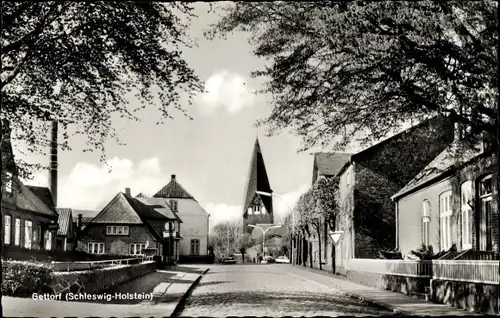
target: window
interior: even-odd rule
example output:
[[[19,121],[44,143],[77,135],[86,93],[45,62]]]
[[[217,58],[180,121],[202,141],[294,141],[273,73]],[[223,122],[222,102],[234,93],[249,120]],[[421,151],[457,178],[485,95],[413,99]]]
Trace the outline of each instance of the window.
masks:
[[[5,190],[7,194],[12,194],[12,181],[13,177],[11,172],[6,172],[6,181]]]
[[[430,245],[430,229],[429,231],[430,224],[430,220],[431,206],[429,201],[424,199],[423,203],[422,220],[422,244],[426,245],[426,246]]]
[[[200,243],[199,239],[192,239],[191,242],[190,254],[193,255],[199,255],[200,251]]]
[[[479,183],[480,210],[479,217],[479,247],[481,251],[492,251],[492,206],[493,193],[492,188],[493,184],[491,175],[489,175],[480,180]]]
[[[6,244],[10,244],[11,240],[11,216],[7,215],[5,215],[4,220],[4,225],[5,223],[4,230],[4,243]]]
[[[262,206],[262,212],[261,212],[264,216],[266,214],[266,210],[265,206]]]
[[[18,218],[16,218],[15,221],[15,240],[14,244],[17,246],[20,246],[20,242],[21,228],[21,220]]]
[[[24,232],[25,234],[24,247],[31,250],[32,246],[33,230],[32,225],[32,221],[25,220],[27,221],[23,222],[25,223],[25,228]]]
[[[170,201],[171,203],[171,207],[174,212],[178,212],[178,202],[176,200],[172,200]]]
[[[248,215],[252,215],[253,214],[253,210],[252,207],[249,207],[247,211],[248,213]]]
[[[461,205],[462,227],[462,243],[463,249],[472,249],[472,228],[473,224],[472,219],[473,221],[472,208],[472,181],[465,181],[461,186]]]
[[[143,248],[144,250],[146,248],[146,244],[140,243],[133,243],[131,244],[130,245],[130,249],[129,254],[132,255],[143,255]]]
[[[254,205],[254,214],[260,214],[261,206],[259,205]]]
[[[129,227],[127,226],[107,226],[107,229],[106,234],[109,235],[128,235],[129,233]]]
[[[45,232],[45,249],[47,250],[51,250],[52,248],[52,237],[53,233],[51,231],[47,230]]]
[[[447,250],[451,248],[452,243],[451,226],[452,204],[452,191],[448,191],[440,195],[440,236],[441,250]]]
[[[88,252],[91,254],[104,254],[104,243],[89,242],[88,245]]]

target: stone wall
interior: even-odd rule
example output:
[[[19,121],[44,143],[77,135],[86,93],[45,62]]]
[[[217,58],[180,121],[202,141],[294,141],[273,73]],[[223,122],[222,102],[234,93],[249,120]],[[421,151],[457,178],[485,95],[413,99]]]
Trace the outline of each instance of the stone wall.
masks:
[[[346,277],[350,280],[361,284],[400,293],[406,295],[425,294],[425,287],[430,285],[430,278],[425,278],[407,277],[395,275],[386,275],[378,273],[367,272],[348,270],[346,273]]]
[[[499,303],[500,287],[496,285],[482,284],[476,283],[436,280],[432,279],[431,282],[431,299],[433,302],[445,304],[470,311],[472,311],[495,315],[499,315]]]
[[[54,294],[79,293],[98,293],[107,290],[116,285],[147,274],[156,270],[156,265],[153,261],[136,265],[126,265],[117,267],[98,269],[90,271],[66,272],[55,272],[55,277],[50,287]]]

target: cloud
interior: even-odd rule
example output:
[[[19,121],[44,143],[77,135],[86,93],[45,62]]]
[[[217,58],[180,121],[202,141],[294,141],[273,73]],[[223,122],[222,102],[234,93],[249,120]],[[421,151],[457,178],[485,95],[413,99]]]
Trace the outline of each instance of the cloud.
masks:
[[[97,165],[81,162],[77,163],[67,177],[63,176],[59,176],[58,195],[58,206],[79,209],[102,209],[118,192],[123,191],[127,187],[131,188],[132,195],[137,195],[140,191],[148,195],[152,195],[170,181],[170,176],[162,172],[159,159],[155,157],[151,158],[147,158],[135,164],[130,159],[115,157],[108,161],[107,164]],[[27,180],[25,184],[41,186],[48,186],[48,181],[47,172],[43,173],[34,173],[32,180]]]
[[[205,83],[205,92],[198,96],[197,100],[200,110],[203,114],[210,114],[220,108],[222,108],[231,113],[234,113],[252,105],[255,97],[245,78],[237,73],[232,73],[225,71],[220,71],[211,75]]]
[[[94,166],[96,165],[81,162],[77,163],[70,174],[69,179],[68,177],[69,182],[76,186],[87,187],[94,187],[103,185],[115,180],[123,180],[131,177],[133,173],[133,162],[128,159],[124,159],[117,157],[115,157],[108,161],[107,165],[100,167]]]
[[[205,209],[210,215],[210,228],[217,224],[228,221],[229,222],[237,222],[241,221],[242,215],[242,205],[229,205],[222,203],[217,204],[215,203],[209,203],[205,205]]]

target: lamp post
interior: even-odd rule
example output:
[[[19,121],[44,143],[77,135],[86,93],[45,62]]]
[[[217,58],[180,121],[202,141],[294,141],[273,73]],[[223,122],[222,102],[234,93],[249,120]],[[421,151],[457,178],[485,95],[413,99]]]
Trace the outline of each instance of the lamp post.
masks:
[[[262,227],[255,225],[253,225],[249,224],[248,226],[259,229],[262,231],[263,235],[263,256],[265,256],[265,233],[270,229],[274,228],[278,228],[282,226],[283,225],[277,225],[271,226],[266,229],[263,229]]]
[[[261,191],[256,191],[257,194],[266,196],[271,197],[273,196],[278,198],[283,202],[284,202],[287,207],[289,208],[292,218],[292,236],[295,230],[295,226],[294,213],[293,209],[283,197],[279,195],[274,193],[270,193]],[[291,248],[291,255],[292,257],[291,262],[293,266],[294,264],[294,246],[292,241]]]

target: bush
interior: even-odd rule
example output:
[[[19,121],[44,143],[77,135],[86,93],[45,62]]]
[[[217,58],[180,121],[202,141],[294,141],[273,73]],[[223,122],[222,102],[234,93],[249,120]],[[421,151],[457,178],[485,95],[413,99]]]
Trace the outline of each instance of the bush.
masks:
[[[52,269],[42,263],[31,261],[24,261],[2,260],[2,283],[1,285],[2,295],[21,297],[31,297],[33,293],[43,293],[51,291],[48,286],[54,278]]]

